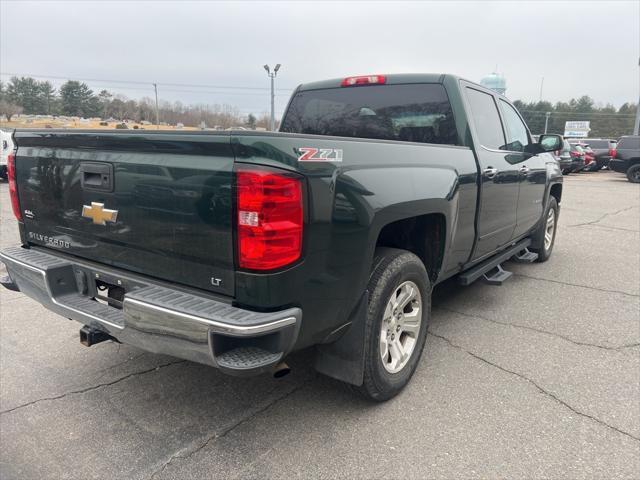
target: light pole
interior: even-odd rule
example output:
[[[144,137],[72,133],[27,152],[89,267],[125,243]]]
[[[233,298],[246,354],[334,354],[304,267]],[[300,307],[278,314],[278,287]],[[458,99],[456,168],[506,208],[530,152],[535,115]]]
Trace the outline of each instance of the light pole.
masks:
[[[281,66],[281,64],[276,64],[272,73],[269,66],[266,64],[263,66],[267,73],[270,78],[271,94],[271,103],[270,126],[270,130],[273,131],[275,130],[275,102],[274,83],[277,73]]]
[[[639,99],[636,111],[636,117],[634,125],[633,135],[639,135],[640,133],[640,97]],[[640,57],[639,59],[639,67],[640,65]]]
[[[547,133],[548,125],[549,118],[551,114],[551,112],[546,112],[545,115],[545,124],[544,131],[545,135]]]
[[[155,92],[155,97],[156,117],[156,128],[159,129],[159,116],[158,99],[157,84],[155,83],[153,83],[154,88]]]

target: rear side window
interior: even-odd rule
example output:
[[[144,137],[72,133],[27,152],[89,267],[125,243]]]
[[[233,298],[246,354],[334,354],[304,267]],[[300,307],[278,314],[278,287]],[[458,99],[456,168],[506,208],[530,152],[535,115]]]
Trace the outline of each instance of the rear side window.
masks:
[[[503,149],[511,151],[523,152],[525,146],[529,144],[529,138],[527,130],[522,120],[514,108],[508,103],[501,99],[500,104],[503,114],[508,137],[508,142]]]
[[[605,149],[609,148],[609,142],[606,140],[587,140],[588,143],[591,148],[600,149]]]
[[[618,150],[619,149],[640,149],[640,137],[622,137],[619,141],[617,145]]]
[[[476,131],[480,142],[484,147],[492,149],[499,149],[504,147],[506,143],[499,114],[493,96],[488,94],[468,87],[466,90]]]
[[[458,136],[449,99],[443,86],[439,84],[402,84],[400,85],[378,85],[327,89],[298,92],[293,98],[280,129],[283,132],[391,140],[458,145]]]

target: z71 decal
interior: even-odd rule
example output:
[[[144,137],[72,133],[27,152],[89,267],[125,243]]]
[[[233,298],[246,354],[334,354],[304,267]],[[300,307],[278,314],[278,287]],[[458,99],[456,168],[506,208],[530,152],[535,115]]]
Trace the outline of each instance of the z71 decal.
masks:
[[[343,149],[337,149],[315,148],[311,147],[300,147],[298,149],[299,153],[298,160],[302,162],[304,161],[323,162],[341,162],[343,158]]]

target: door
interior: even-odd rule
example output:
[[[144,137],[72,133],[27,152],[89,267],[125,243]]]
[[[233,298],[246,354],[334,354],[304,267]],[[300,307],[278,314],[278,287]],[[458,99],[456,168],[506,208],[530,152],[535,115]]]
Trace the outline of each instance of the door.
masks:
[[[545,157],[551,154],[543,153],[537,155],[525,154],[525,148],[531,141],[529,133],[524,123],[515,108],[504,99],[500,99],[499,103],[507,136],[507,143],[505,148],[509,153],[507,160],[517,167],[520,185],[516,218],[516,227],[514,233],[514,238],[523,235],[533,228],[542,215],[543,205],[543,199],[545,192],[547,174]]]
[[[480,184],[480,197],[478,219],[478,240],[471,260],[476,260],[493,252],[508,243],[514,237],[519,188],[519,166],[509,162],[509,152],[504,151],[506,140],[494,94],[466,86],[465,90],[474,132],[474,143],[481,169]]]

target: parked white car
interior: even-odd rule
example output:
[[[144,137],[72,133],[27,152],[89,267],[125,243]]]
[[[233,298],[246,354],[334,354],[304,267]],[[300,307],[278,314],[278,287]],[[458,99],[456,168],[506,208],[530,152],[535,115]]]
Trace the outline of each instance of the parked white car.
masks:
[[[0,149],[1,147],[0,156],[0,178],[7,180],[7,167],[8,155],[14,150],[14,145],[12,139],[12,132],[10,131],[0,130]]]

